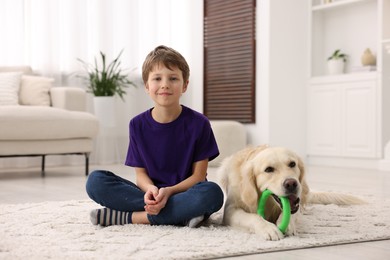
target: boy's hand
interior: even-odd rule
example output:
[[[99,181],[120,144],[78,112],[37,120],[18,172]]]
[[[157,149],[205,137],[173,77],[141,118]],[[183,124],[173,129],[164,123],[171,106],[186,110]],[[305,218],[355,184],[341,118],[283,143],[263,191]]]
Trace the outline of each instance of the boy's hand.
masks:
[[[145,209],[146,212],[151,215],[157,215],[165,206],[170,195],[169,190],[166,188],[162,188],[156,192],[158,193],[153,193],[153,198],[155,199],[150,202],[152,203],[147,203],[146,200],[145,201],[146,204]],[[147,196],[148,191],[145,195],[145,198],[148,197]]]
[[[144,201],[146,205],[153,205],[157,204],[156,198],[158,195],[159,191],[157,187],[152,185],[150,186],[149,186],[144,196]]]

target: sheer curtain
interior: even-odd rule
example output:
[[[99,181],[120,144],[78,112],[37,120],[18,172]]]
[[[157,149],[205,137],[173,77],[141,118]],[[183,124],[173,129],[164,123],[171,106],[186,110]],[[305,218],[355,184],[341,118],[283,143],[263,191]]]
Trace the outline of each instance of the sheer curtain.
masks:
[[[1,65],[13,65],[28,64],[32,66],[35,71],[48,75],[57,76],[61,73],[65,75],[80,69],[77,58],[90,61],[101,51],[112,57],[118,54],[120,50],[124,49],[123,58],[123,65],[130,68],[137,67],[141,64],[147,52],[158,44],[166,44],[185,51],[188,47],[191,24],[189,12],[193,1],[167,0],[28,0],[0,0],[0,33],[2,40],[0,44],[0,57]]]
[[[202,81],[202,65],[199,56],[202,56],[203,1],[161,0],[0,0],[0,66],[29,64],[34,71],[42,75],[55,78],[55,85],[74,85],[82,87],[82,83],[71,76],[82,69],[76,58],[91,62],[102,51],[107,54],[108,60],[114,58],[123,49],[122,60],[122,67],[131,69],[136,68],[133,76],[135,81],[140,79],[141,67],[146,54],[156,46],[162,44],[175,48],[185,56],[191,67],[191,76],[197,78],[193,82],[197,83],[197,94],[193,94],[193,90],[189,90],[184,102],[191,106],[193,96],[201,96],[200,90]],[[128,139],[127,126],[130,118],[149,107],[150,103],[144,93],[141,81],[140,88],[128,91],[125,102],[118,101],[118,139]],[[125,144],[119,148],[120,163],[124,160]],[[0,166],[4,165],[3,160],[20,160],[18,159],[0,159]],[[201,103],[197,108],[201,108]]]

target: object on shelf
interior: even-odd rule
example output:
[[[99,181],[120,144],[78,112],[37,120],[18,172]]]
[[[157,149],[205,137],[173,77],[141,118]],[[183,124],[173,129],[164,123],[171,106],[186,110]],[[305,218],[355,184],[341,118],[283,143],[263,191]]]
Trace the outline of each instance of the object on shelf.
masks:
[[[323,5],[324,4],[327,4],[332,3],[332,0],[322,0]]]
[[[351,73],[363,72],[367,72],[376,71],[376,69],[377,69],[375,65],[368,65],[364,66],[352,66],[351,69]]]
[[[345,61],[346,63],[347,55],[343,53],[342,53],[340,49],[338,49],[334,51],[334,52],[328,59],[328,73],[331,75],[340,74],[344,73]]]
[[[376,57],[374,56],[369,48],[366,48],[362,56],[361,57],[361,62],[363,66],[375,66],[376,64]]]

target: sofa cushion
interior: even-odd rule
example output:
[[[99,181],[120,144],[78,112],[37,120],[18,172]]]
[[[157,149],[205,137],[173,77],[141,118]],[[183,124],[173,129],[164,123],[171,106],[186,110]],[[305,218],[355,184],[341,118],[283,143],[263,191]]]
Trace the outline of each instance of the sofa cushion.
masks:
[[[0,140],[49,140],[60,139],[83,138],[92,138],[96,136],[98,131],[98,121],[95,116],[87,112],[82,112],[70,111],[58,108],[39,106],[2,106],[0,109]]]
[[[19,93],[19,104],[23,105],[51,106],[50,93],[50,89],[55,79],[39,76],[22,75],[21,82]]]
[[[0,73],[0,106],[9,105],[18,105],[18,94],[21,77],[21,73],[19,72],[3,72],[5,73]]]

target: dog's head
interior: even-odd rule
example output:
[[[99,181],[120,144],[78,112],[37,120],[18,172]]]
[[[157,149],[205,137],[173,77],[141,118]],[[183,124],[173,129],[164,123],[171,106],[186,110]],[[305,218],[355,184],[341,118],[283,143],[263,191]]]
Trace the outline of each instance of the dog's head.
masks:
[[[299,209],[300,204],[304,204],[308,188],[304,177],[305,173],[304,165],[300,157],[293,152],[285,148],[275,147],[268,147],[260,149],[243,165],[241,183],[241,198],[251,211],[256,211],[258,200],[264,190],[269,189],[274,193],[274,200],[280,204],[279,196],[284,196],[288,198],[290,202],[291,210],[292,214],[296,213]]]

